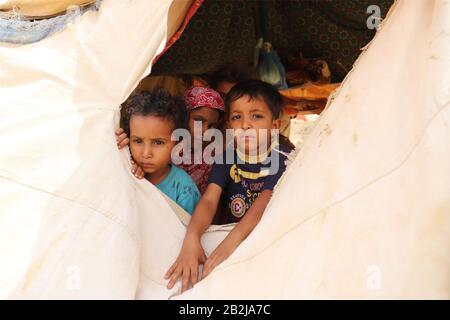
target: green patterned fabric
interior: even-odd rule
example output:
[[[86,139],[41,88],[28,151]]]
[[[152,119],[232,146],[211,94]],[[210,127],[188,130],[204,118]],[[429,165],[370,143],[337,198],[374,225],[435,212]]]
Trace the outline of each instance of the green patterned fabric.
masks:
[[[361,50],[374,36],[375,31],[367,28],[366,22],[370,15],[366,11],[369,5],[378,5],[381,10],[381,17],[385,16],[393,1],[387,0],[267,0],[266,40],[270,42],[283,58],[287,53],[300,50],[306,58],[323,58],[329,63],[334,81],[341,81],[350,69]],[[248,0],[206,0],[192,19],[181,37],[154,66],[153,73],[158,74],[200,74],[209,72],[226,63],[251,61],[256,43],[255,20],[256,1]]]

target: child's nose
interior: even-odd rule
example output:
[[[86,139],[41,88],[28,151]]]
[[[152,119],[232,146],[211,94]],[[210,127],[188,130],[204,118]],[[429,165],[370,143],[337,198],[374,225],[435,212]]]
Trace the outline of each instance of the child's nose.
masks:
[[[242,129],[246,130],[251,128],[251,123],[247,117],[243,117],[242,120]]]
[[[153,154],[152,156],[152,149],[150,145],[146,145],[144,148],[143,153],[143,157],[146,158],[152,158]]]

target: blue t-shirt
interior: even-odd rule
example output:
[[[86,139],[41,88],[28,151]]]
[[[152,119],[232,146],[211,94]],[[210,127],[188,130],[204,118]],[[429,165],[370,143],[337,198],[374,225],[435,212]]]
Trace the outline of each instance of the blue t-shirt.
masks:
[[[228,150],[217,158],[212,168],[208,183],[214,183],[222,188],[224,198],[227,204],[227,223],[238,222],[244,215],[263,190],[273,190],[279,179],[285,171],[286,167],[285,161],[291,149],[280,145],[276,145],[271,147],[269,154],[261,159],[251,159],[233,150]],[[226,162],[226,153],[232,153],[234,161],[231,164]]]
[[[169,173],[165,179],[155,186],[159,189],[191,215],[193,212],[200,198],[200,194],[196,185],[190,176],[183,170],[171,164],[171,169]]]

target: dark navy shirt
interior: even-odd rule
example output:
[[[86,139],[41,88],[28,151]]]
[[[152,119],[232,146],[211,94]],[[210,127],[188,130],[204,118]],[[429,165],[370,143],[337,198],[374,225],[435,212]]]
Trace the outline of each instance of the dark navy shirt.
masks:
[[[285,161],[291,149],[275,144],[271,149],[267,157],[258,160],[249,158],[233,150],[229,150],[217,157],[215,162],[212,167],[211,173],[209,177],[208,183],[214,183],[222,188],[227,206],[227,223],[238,222],[245,214],[262,191],[267,190],[273,190],[279,179],[285,171],[286,167]],[[231,153],[234,161],[232,163],[226,162],[227,154],[229,158]]]

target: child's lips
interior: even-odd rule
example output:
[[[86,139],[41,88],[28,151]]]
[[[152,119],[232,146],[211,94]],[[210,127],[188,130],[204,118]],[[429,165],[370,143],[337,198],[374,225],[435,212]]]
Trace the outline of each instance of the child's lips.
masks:
[[[148,163],[142,163],[139,165],[143,168],[150,168],[154,167],[154,164]]]
[[[245,136],[241,137],[241,139],[242,143],[249,144],[253,144],[257,143],[257,141],[255,137],[249,136]]]
[[[257,138],[253,135],[249,134],[242,134],[237,136],[238,139],[247,140],[253,140]]]

